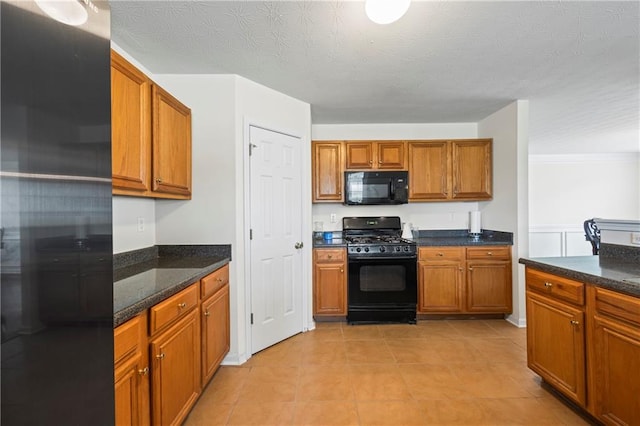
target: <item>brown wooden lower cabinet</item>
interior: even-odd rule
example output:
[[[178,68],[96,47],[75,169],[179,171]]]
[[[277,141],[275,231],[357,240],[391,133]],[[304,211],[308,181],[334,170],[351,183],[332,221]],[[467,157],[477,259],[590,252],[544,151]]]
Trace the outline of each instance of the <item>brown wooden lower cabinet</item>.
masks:
[[[202,303],[202,382],[203,388],[210,379],[211,379],[230,348],[230,320],[229,297],[229,286],[228,281],[224,286]]]
[[[346,316],[347,312],[347,274],[346,249],[341,248],[337,249],[314,249],[313,293],[313,314],[318,317],[327,316]]]
[[[429,314],[500,314],[512,312],[511,246],[484,246],[482,247],[420,247],[418,259],[418,313]]]
[[[585,283],[526,267],[527,300],[527,350],[529,367],[556,389],[574,401],[605,425],[640,425],[640,298],[605,289],[589,283]]]
[[[177,425],[182,423],[197,400],[203,388],[213,376],[230,347],[229,267],[225,265],[187,288],[161,302],[114,329],[114,360],[116,425]]]
[[[532,292],[527,292],[527,358],[529,367],[569,398],[584,406],[586,402],[586,378],[584,313],[582,309]]]
[[[200,338],[199,309],[195,308],[173,326],[150,341],[150,354],[152,361],[152,369],[151,390],[153,405],[152,423],[162,425],[172,425],[181,424],[196,401],[201,391],[200,380]]]
[[[117,328],[114,333],[115,387],[115,425],[143,426],[150,424],[149,377],[149,369],[146,330],[146,313],[143,313]]]
[[[591,406],[593,413],[599,420],[608,425],[640,425],[640,299],[604,289],[593,287],[589,289],[588,300],[592,307],[593,318],[591,330],[592,340],[590,353],[592,360],[589,371],[592,377],[593,400]]]

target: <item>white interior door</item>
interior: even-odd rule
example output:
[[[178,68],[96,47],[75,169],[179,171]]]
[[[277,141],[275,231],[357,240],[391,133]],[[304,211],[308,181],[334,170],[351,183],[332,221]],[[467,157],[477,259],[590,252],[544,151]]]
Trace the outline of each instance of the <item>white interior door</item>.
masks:
[[[251,154],[250,159],[250,222],[251,233],[250,248],[251,270],[251,354],[257,352],[302,331],[302,252],[300,248],[302,239],[301,168],[301,139],[291,136],[251,126],[250,131]]]

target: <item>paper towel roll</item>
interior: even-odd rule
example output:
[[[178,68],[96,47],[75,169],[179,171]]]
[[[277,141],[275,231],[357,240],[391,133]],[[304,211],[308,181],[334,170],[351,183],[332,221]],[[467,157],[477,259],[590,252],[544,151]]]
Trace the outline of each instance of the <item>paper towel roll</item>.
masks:
[[[473,211],[469,212],[469,233],[476,234],[480,234],[481,232],[481,212],[479,211]]]

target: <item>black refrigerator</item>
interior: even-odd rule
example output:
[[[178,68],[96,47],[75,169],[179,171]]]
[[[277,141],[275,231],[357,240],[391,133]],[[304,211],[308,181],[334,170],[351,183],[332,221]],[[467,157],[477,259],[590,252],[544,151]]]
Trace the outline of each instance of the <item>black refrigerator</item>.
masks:
[[[3,0],[0,4],[1,76],[0,212],[1,356],[1,398],[0,421],[1,425],[114,425],[112,221],[111,180],[110,54],[110,20],[108,2],[81,0]]]

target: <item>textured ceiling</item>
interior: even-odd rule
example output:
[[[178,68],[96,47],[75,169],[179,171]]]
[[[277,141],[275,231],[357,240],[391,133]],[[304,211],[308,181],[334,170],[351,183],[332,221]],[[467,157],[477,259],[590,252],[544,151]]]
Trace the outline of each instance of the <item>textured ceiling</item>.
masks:
[[[377,26],[365,17],[363,1],[138,1],[112,0],[112,39],[154,73],[233,73],[244,77],[311,104],[313,124],[342,123],[433,123],[478,121],[517,99],[530,100],[530,153],[572,153],[640,151],[639,129],[640,113],[640,3],[636,1],[621,2],[597,1],[559,2],[552,1],[504,2],[413,1],[406,15],[394,24]]]

